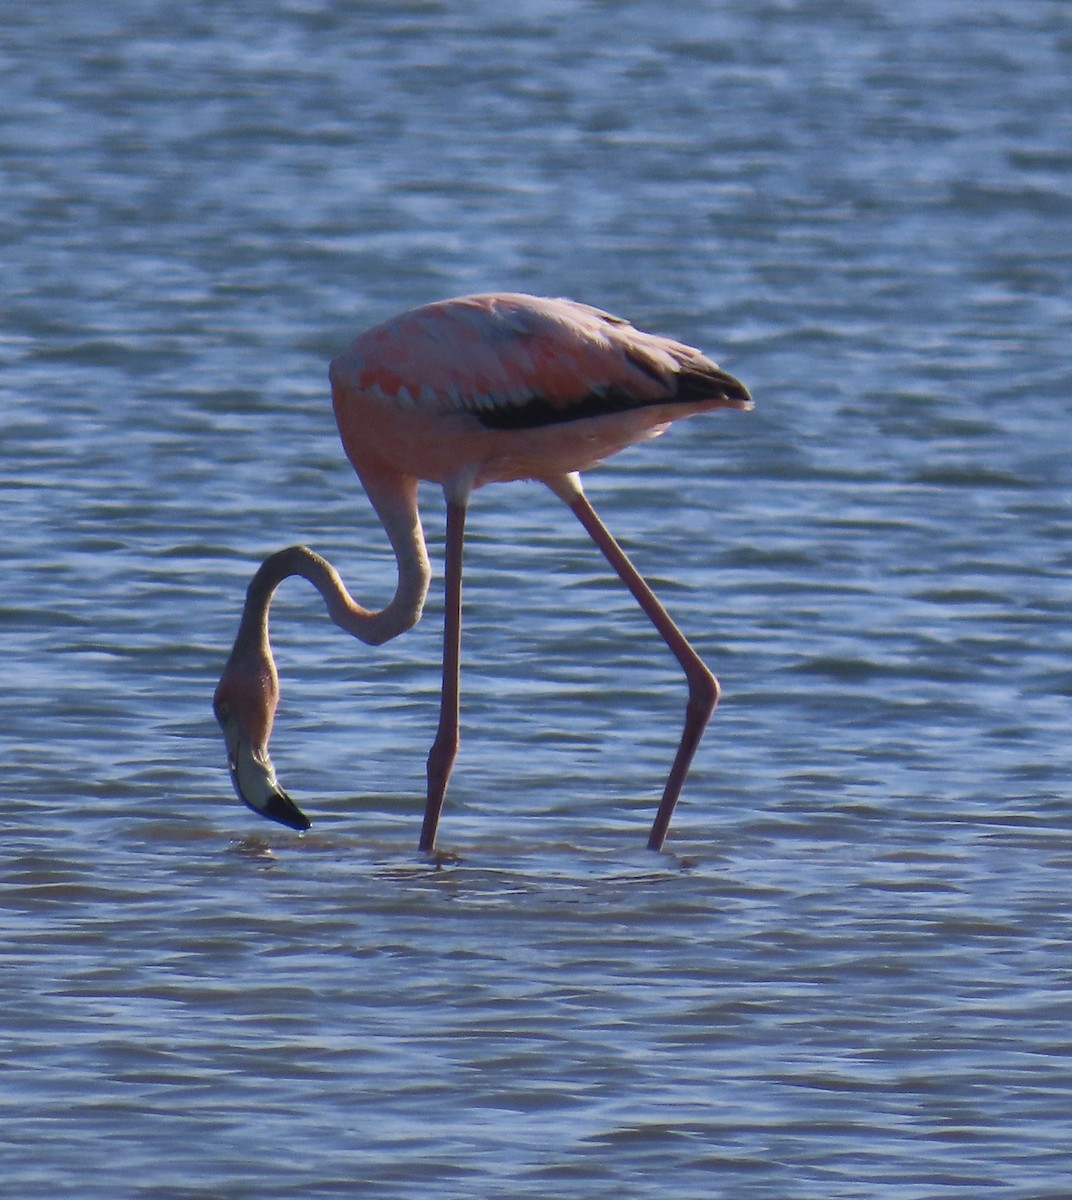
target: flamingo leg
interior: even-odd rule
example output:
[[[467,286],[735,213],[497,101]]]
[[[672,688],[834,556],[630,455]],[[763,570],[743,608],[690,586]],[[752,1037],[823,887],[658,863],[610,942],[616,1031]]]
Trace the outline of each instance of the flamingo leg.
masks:
[[[427,760],[427,798],[419,845],[421,852],[431,853],[434,848],[437,828],[449,779],[459,745],[459,693],[462,569],[464,530],[467,507],[466,503],[448,498],[446,520],[444,642],[440,717],[437,732]]]
[[[657,851],[662,849],[669,825],[686,776],[703,733],[715,709],[720,693],[718,682],[667,613],[655,595],[602,522],[582,492],[568,497],[567,502],[591,538],[626,585],[680,664],[688,682],[689,693],[682,736],[649,837],[648,848]]]

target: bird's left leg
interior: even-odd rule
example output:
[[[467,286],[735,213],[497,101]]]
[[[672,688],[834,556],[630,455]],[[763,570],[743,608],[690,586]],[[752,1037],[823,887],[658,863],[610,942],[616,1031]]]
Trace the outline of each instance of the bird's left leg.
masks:
[[[569,506],[663,638],[685,673],[689,690],[684,727],[679,745],[649,837],[648,848],[661,851],[680,792],[703,733],[715,709],[720,693],[718,681],[678,628],[648,585],[602,522],[586,498],[576,474],[547,482]]]
[[[449,779],[459,744],[459,694],[462,568],[464,531],[468,500],[468,487],[447,492],[443,671],[440,715],[437,733],[427,760],[427,798],[419,845],[421,852],[430,853],[434,850],[437,827]]]

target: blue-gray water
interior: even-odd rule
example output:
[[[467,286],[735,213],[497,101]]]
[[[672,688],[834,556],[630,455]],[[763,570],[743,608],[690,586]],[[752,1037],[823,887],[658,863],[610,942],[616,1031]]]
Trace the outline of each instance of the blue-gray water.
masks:
[[[345,1197],[1032,1198],[1072,1195],[1072,635],[1069,628],[1072,516],[1072,7],[1060,0],[811,0],[344,4],[327,0],[4,4],[0,30],[0,437],[4,534],[0,594],[0,1191],[20,1200]],[[433,297],[498,288],[571,295],[704,347],[752,387],[758,409],[690,421],[589,475],[590,497],[723,680],[725,699],[701,749],[662,857],[642,850],[684,704],[676,669],[560,503],[534,484],[487,489],[473,503],[467,564],[462,747],[440,833],[457,862],[436,871],[416,855],[425,756],[436,720],[440,591],[417,630],[375,651],[337,632],[306,584],[287,584],[272,617],[285,694],[273,746],[281,777],[316,822],[306,838],[260,821],[233,799],[209,703],[251,571],[266,552],[302,540],[332,558],[365,603],[384,603],[394,580],[383,536],[338,446],[326,390],[325,363],[358,329]],[[442,547],[442,499],[422,496],[436,563]]]

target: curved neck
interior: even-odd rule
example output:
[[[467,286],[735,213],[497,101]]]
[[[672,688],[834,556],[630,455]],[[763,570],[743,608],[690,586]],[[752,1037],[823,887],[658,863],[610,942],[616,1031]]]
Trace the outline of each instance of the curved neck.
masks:
[[[377,611],[365,608],[352,597],[335,568],[325,558],[304,546],[294,546],[268,556],[250,581],[236,643],[268,645],[268,614],[274,592],[285,579],[296,575],[305,578],[319,590],[333,623],[369,645],[380,645],[412,627],[420,618],[429,587],[431,573],[424,536],[416,504],[416,479],[378,480],[365,486],[392,544],[398,568],[398,580],[394,596],[387,606]]]

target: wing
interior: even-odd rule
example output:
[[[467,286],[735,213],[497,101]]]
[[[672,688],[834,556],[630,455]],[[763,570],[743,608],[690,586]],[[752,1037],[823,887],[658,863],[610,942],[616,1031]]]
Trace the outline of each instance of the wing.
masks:
[[[345,355],[348,376],[360,389],[435,412],[466,411],[488,429],[522,429],[606,415],[652,405],[678,404],[749,407],[751,402],[745,387],[696,349],[664,337],[643,333],[622,319],[578,303],[513,294],[495,294],[459,298],[415,309],[358,337]]]

